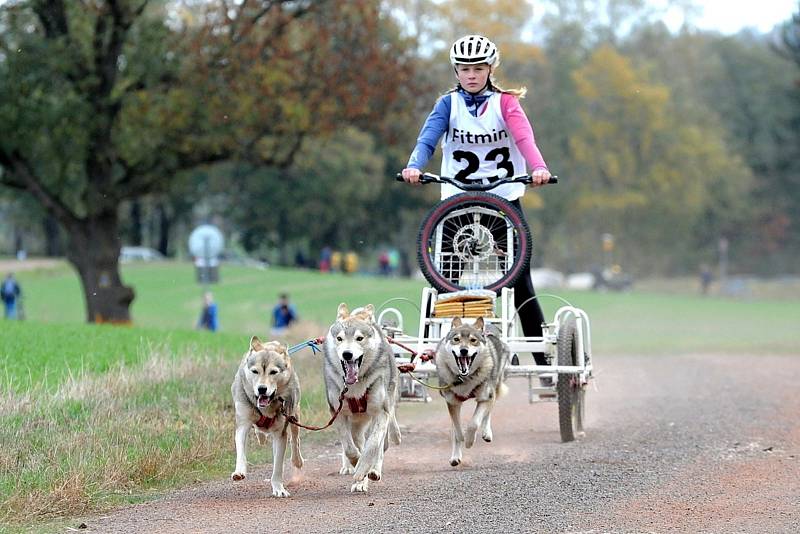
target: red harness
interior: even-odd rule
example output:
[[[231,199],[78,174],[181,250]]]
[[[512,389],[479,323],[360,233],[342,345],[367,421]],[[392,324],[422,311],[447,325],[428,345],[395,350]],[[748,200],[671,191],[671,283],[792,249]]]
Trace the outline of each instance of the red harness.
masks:
[[[254,424],[258,427],[266,431],[270,428],[277,418],[277,414],[272,417],[268,417],[265,415],[261,415],[260,419]]]
[[[475,398],[475,392],[479,389],[480,385],[478,386],[477,386],[470,392],[468,396],[458,395],[460,394],[453,393],[457,400],[461,402],[464,402],[470,399]]]
[[[361,413],[366,413],[367,409],[368,394],[366,392],[363,397],[359,398],[346,398],[350,410],[352,414]]]

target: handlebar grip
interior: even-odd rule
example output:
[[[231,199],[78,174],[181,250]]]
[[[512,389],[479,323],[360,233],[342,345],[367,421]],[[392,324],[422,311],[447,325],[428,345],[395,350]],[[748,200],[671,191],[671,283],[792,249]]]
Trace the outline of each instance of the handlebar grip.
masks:
[[[558,176],[554,175],[551,175],[547,183],[550,184],[554,184],[558,183]]]
[[[426,177],[426,173],[422,173],[419,178],[419,183],[422,184],[430,183],[434,181],[436,181],[435,180],[427,176]],[[396,173],[396,181],[405,182],[401,172]]]

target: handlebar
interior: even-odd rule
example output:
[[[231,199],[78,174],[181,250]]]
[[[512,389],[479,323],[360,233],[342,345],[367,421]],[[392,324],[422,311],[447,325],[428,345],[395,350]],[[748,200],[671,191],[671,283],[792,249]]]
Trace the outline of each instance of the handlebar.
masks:
[[[529,174],[519,175],[508,178],[502,178],[494,180],[488,183],[484,183],[479,180],[473,182],[462,182],[452,177],[442,176],[427,172],[421,174],[419,183],[423,184],[432,183],[449,184],[465,191],[487,191],[503,184],[513,183],[532,184],[532,178]],[[558,177],[552,174],[547,184],[553,184],[558,183]],[[402,176],[402,173],[397,173],[396,178],[397,181],[405,181]]]

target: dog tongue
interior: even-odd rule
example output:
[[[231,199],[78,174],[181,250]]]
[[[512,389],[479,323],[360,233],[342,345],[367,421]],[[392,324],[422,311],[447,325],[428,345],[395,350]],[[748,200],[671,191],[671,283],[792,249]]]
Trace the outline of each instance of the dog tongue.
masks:
[[[358,380],[358,373],[359,367],[354,361],[349,361],[345,363],[345,372],[346,370],[345,379],[345,383],[349,385],[355,384]]]

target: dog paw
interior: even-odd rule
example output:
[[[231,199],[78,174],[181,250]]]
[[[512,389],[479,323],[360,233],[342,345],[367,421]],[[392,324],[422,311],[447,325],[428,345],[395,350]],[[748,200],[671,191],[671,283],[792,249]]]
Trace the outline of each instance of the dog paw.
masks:
[[[368,478],[373,481],[380,481],[381,479],[381,473],[375,470],[371,470],[367,475]]]
[[[365,478],[365,479],[354,483],[351,487],[351,493],[367,493],[368,490],[369,480]]]
[[[339,474],[344,475],[353,475],[355,472],[355,468],[351,466],[342,466],[340,469]]]
[[[477,426],[471,425],[466,428],[465,434],[465,446],[470,449],[474,444],[477,430]]]
[[[273,485],[272,495],[279,498],[290,497],[290,493],[281,485]]]
[[[459,458],[451,458],[450,461],[450,465],[454,467],[460,465],[461,461],[461,459]]]
[[[246,474],[241,472],[235,472],[231,474],[231,479],[234,481],[240,481],[245,479],[246,478]]]
[[[485,442],[489,443],[492,442],[493,436],[491,430],[487,430],[482,434],[482,438]]]

